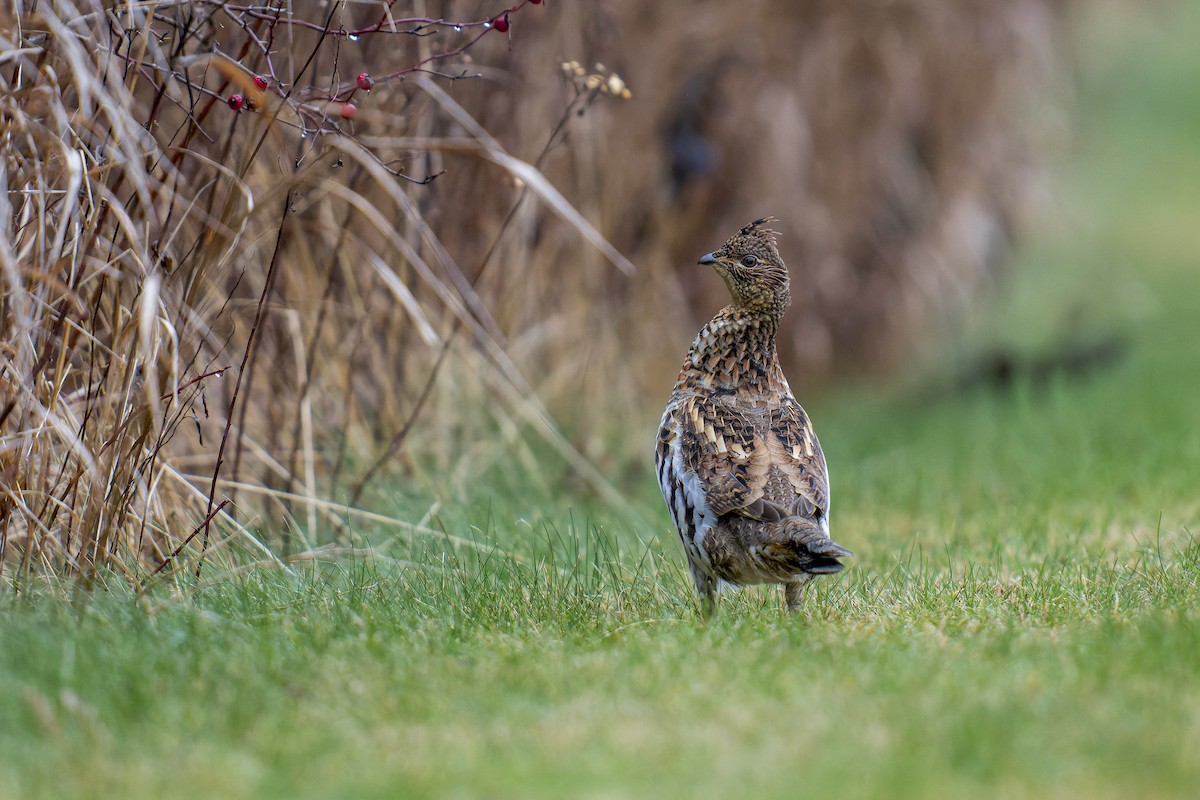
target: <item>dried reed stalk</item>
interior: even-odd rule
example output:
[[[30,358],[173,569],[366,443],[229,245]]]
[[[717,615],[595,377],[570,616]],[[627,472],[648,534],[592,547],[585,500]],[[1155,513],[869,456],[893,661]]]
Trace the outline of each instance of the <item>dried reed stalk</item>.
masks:
[[[504,416],[525,421],[603,492],[607,482],[561,435],[505,348],[504,335],[430,218],[439,170],[421,147],[398,152],[359,133],[386,129],[403,138],[438,141],[450,127],[489,168],[496,197],[532,197],[623,271],[633,268],[533,166],[511,155],[435,82],[477,76],[468,54],[504,25],[447,4],[444,18],[402,18],[394,4],[296,3],[284,8],[219,2],[118,4],[47,2],[17,6],[0,19],[0,131],[3,137],[0,262],[4,284],[0,318],[6,344],[0,356],[0,577],[13,586],[68,575],[90,580],[116,571],[140,587],[154,575],[199,575],[206,560],[226,570],[246,548],[275,561],[321,537],[347,535],[343,517],[362,512],[331,501],[343,483],[367,484],[361,467],[378,448],[370,440],[410,429],[418,419],[413,398],[430,394],[432,365],[449,352],[452,374],[471,377]]]

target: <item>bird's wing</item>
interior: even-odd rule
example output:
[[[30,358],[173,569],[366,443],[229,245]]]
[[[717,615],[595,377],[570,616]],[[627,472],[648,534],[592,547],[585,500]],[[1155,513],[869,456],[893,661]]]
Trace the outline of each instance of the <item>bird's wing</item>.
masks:
[[[820,519],[827,514],[829,506],[829,492],[826,462],[820,445],[807,414],[795,399],[789,396],[781,406],[770,413],[770,423],[772,451],[772,463],[777,466],[795,495],[789,513],[804,517]]]
[[[770,465],[770,452],[764,439],[757,431],[753,420],[726,403],[711,397],[692,396],[685,399],[677,411],[681,437],[680,450],[684,469],[695,476],[711,510],[718,515],[749,508],[762,512],[761,505]]]
[[[685,469],[697,477],[712,511],[719,515],[735,512],[745,517],[770,522],[792,514],[819,518],[827,507],[828,492],[824,457],[806,414],[794,400],[769,412],[744,412],[719,399],[708,397],[689,397],[680,406],[678,416],[682,433],[681,454]],[[786,486],[768,493],[769,483],[781,477]]]

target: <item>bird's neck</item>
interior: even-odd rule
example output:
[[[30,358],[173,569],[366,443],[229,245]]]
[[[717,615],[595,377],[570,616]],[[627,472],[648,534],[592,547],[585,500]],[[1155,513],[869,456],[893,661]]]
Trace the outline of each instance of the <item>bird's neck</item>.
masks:
[[[758,390],[765,392],[779,383],[786,385],[777,359],[776,336],[779,320],[775,314],[750,311],[730,305],[723,309],[697,334],[682,368],[677,387],[700,385],[707,389]]]

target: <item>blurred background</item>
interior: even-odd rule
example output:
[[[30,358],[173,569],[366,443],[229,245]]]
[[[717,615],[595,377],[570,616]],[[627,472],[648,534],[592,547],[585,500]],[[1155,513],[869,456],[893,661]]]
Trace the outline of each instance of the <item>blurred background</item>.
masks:
[[[651,433],[693,333],[726,300],[722,283],[694,262],[749,219],[774,214],[794,286],[781,352],[798,395],[892,385],[942,357],[1009,283],[1010,254],[1030,231],[1060,224],[1053,166],[1071,148],[1079,26],[1100,11],[1059,0],[642,2],[522,3],[291,3],[287,11],[217,2],[157,6],[44,3],[2,10],[4,169],[0,486],[4,577],[118,570],[139,585],[155,572],[189,574],[204,558],[226,564],[246,549],[270,560],[358,542],[363,525],[424,526],[404,498],[444,504],[498,466],[552,492],[618,505],[647,483]],[[961,380],[1005,381],[1019,363],[1002,351],[968,364]],[[1107,340],[1050,357],[1089,363],[1116,357],[1121,343]]]

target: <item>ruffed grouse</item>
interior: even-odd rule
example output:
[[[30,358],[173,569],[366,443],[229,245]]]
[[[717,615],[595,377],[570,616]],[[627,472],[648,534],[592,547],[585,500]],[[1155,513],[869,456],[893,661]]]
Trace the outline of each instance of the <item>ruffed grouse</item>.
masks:
[[[816,575],[836,573],[844,567],[837,559],[853,555],[830,539],[828,525],[829,493],[825,458],[807,415],[795,399],[777,361],[776,330],[790,301],[788,272],[780,256],[766,218],[745,226],[717,250],[703,256],[698,263],[712,266],[726,282],[733,300],[702,328],[691,346],[663,415],[657,436],[656,466],[664,499],[677,527],[706,616],[715,609],[716,593],[721,584],[783,583],[788,611],[799,609],[806,584]]]

